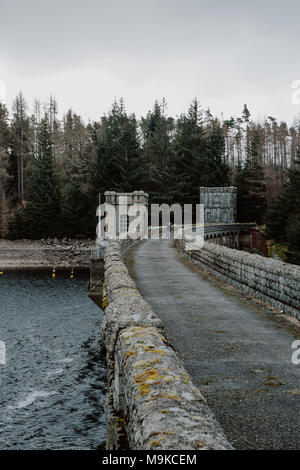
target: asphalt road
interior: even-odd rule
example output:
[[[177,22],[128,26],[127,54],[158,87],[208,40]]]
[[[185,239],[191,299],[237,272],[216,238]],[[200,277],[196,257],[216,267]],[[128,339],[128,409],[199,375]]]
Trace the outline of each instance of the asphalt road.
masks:
[[[260,304],[249,299],[230,286],[226,286],[199,268],[195,268],[186,261],[179,249],[175,248],[172,240],[147,240],[135,246],[128,252],[127,263],[131,273],[144,297],[152,306],[164,323],[166,336],[183,360],[186,368],[201,391],[233,446],[237,449],[299,449],[300,424],[300,366],[292,363],[291,358],[294,351],[291,346],[295,339],[300,339],[299,327]]]

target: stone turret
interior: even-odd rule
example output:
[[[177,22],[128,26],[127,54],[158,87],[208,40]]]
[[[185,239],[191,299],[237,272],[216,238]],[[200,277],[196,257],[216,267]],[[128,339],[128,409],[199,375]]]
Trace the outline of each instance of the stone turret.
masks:
[[[131,193],[118,193],[114,191],[107,191],[104,193],[105,199],[105,203],[115,206],[116,210],[116,233],[119,234],[122,232],[127,232],[130,220],[135,217],[127,214],[130,207],[131,206],[135,205],[136,209],[139,206],[143,207],[148,208],[148,203],[149,195],[143,191],[135,191]],[[147,222],[145,220],[145,225]]]
[[[204,204],[204,223],[235,223],[236,219],[237,187],[200,187],[200,204]]]

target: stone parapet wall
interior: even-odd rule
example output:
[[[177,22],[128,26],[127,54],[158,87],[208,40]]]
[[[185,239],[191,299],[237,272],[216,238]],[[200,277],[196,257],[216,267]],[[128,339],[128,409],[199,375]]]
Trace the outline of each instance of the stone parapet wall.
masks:
[[[120,240],[121,256],[122,257],[126,253],[127,249],[131,247],[132,245],[141,241],[142,240],[138,239],[127,238],[123,240]]]
[[[177,240],[177,244],[195,263],[199,263],[203,267],[228,283],[255,297],[266,304],[277,309],[281,312],[295,317],[300,319],[300,267],[258,255],[256,255],[210,243],[205,243],[204,247],[198,251],[187,251],[184,240]]]
[[[126,246],[124,242],[110,242],[105,252],[104,261],[104,305],[106,305],[101,326],[103,339],[107,353],[108,375],[107,406],[107,450],[129,448],[135,450],[143,449],[148,450],[183,450],[228,449],[232,448],[199,390],[195,387],[182,362],[164,336],[162,323],[148,303],[143,299],[122,260],[122,252]]]

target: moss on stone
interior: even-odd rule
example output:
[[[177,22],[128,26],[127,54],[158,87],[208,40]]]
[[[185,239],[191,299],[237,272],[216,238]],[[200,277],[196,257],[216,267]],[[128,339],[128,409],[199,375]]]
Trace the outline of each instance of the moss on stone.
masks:
[[[153,349],[156,347],[152,346],[147,346],[142,349],[146,352],[151,351],[152,353],[164,355],[166,354],[166,352],[162,350],[157,349]]]
[[[133,350],[126,352],[125,355],[125,360],[126,360],[130,357],[137,355],[137,351]]]
[[[135,376],[135,382],[139,384],[139,388],[140,394],[138,397],[148,395],[150,392],[150,386],[149,381],[156,381],[159,377],[159,375],[157,369],[153,368],[149,369],[142,373]]]
[[[150,448],[156,447],[162,443],[169,435],[174,435],[174,431],[170,431],[166,432],[157,432],[153,433],[148,437],[161,436],[153,440],[150,445]]]
[[[158,399],[162,399],[177,400],[177,401],[182,399],[182,397],[180,395],[164,393],[159,393],[161,394],[156,395],[149,400],[152,401]]]
[[[132,366],[134,370],[135,369],[145,369],[154,365],[160,362],[159,359],[155,359],[151,360],[145,360],[137,362]]]
[[[107,291],[105,286],[103,286],[103,294],[102,305],[103,309],[107,307],[108,305],[108,298]]]

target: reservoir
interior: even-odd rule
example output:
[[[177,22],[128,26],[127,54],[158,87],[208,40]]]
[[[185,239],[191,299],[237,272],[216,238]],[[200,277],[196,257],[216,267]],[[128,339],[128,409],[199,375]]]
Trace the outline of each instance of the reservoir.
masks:
[[[102,449],[105,443],[106,431],[104,408],[106,381],[105,359],[100,338],[100,325],[102,312],[87,296],[88,271],[79,273],[75,271],[75,277],[71,280],[69,272],[57,272],[54,280],[51,276],[51,271],[33,271],[5,272],[0,278],[0,340],[5,342],[6,352],[6,365],[0,364],[0,449],[66,449]]]

